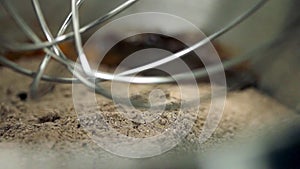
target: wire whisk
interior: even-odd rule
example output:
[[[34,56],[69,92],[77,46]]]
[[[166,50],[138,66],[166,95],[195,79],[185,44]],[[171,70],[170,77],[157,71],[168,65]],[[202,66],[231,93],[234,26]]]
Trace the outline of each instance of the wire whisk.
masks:
[[[139,76],[133,78],[133,74],[157,67],[184,56],[226,33],[248,18],[262,7],[268,0],[260,0],[241,15],[233,20],[216,32],[204,39],[185,49],[164,58],[145,65],[140,66],[117,74],[108,73],[92,69],[83,50],[82,39],[82,34],[95,27],[100,26],[131,6],[135,4],[138,0],[129,0],[119,5],[104,15],[80,28],[79,11],[79,7],[86,1],[82,0],[71,0],[71,10],[60,27],[58,33],[55,35],[52,34],[46,22],[38,0],[32,0],[32,4],[40,26],[47,41],[42,41],[19,14],[9,0],[1,0],[1,4],[23,32],[33,43],[1,42],[1,46],[2,50],[19,52],[39,50],[43,50],[45,55],[39,65],[38,70],[34,71],[24,68],[9,60],[4,56],[0,54],[0,63],[10,68],[19,73],[33,78],[30,88],[30,97],[37,98],[39,94],[38,89],[41,80],[49,82],[62,83],[82,83],[88,87],[95,90],[95,92],[108,98],[112,98],[111,93],[103,88],[99,83],[94,83],[94,81],[98,82],[103,81],[116,81],[141,84],[142,83],[167,83],[174,82],[174,76],[178,79],[182,79],[197,78],[201,78],[207,75],[207,70],[214,72],[218,72],[224,69],[228,69],[249,59],[253,53],[249,53],[225,61],[221,64],[214,65],[204,68],[196,69],[191,73],[183,73],[177,74],[172,77],[159,76],[147,77]],[[51,59],[54,59],[63,65],[74,76],[73,78],[44,75],[45,71]],[[58,45],[68,40],[73,40],[76,48],[77,56],[80,61],[80,66],[66,56]],[[73,31],[65,33],[70,26]]]

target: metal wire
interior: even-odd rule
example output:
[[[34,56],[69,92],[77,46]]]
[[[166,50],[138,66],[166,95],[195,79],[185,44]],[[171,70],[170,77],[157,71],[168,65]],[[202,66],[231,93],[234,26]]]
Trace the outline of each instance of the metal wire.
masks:
[[[9,43],[3,45],[9,49],[7,50],[16,51],[28,51],[42,49],[47,47],[51,47],[51,46],[74,38],[74,32],[70,32],[68,33],[57,37],[51,42],[47,41],[38,43],[38,44],[18,43],[9,44]],[[139,1],[140,0],[127,0],[127,1],[118,6],[106,14],[91,22],[85,26],[82,27],[79,32],[81,33],[85,33],[86,32],[92,28],[98,26],[104,22],[112,18],[126,9],[135,3]],[[71,19],[72,13],[67,17],[70,17]],[[7,0],[2,0],[5,1]]]
[[[33,6],[39,22],[47,41],[42,41],[18,14],[8,0],[3,0],[1,2],[7,11],[26,35],[34,42],[33,44],[27,43],[6,43],[2,45],[7,48],[5,50],[16,51],[24,51],[42,49],[46,54],[39,66],[38,70],[35,72],[21,67],[11,61],[7,60],[4,56],[0,56],[0,62],[4,65],[24,75],[34,77],[30,89],[31,96],[36,96],[40,80],[51,82],[64,83],[83,83],[88,87],[95,90],[98,93],[106,97],[111,98],[111,94],[100,86],[99,83],[95,84],[94,82],[110,80],[133,83],[165,83],[174,82],[174,79],[183,79],[194,78],[200,78],[207,75],[207,69],[214,73],[218,72],[223,69],[227,69],[231,67],[247,60],[252,56],[252,53],[230,59],[226,61],[222,64],[214,65],[205,68],[194,70],[192,74],[188,73],[183,73],[175,75],[172,77],[162,77],[158,76],[152,77],[140,77],[130,76],[130,75],[156,67],[182,57],[198,48],[228,32],[253,14],[263,6],[268,0],[260,0],[255,5],[238,17],[207,38],[183,50],[172,55],[148,64],[117,74],[113,74],[92,70],[90,67],[85,54],[82,48],[81,35],[90,29],[96,26],[99,26],[137,2],[139,0],[128,0],[115,8],[103,16],[80,28],[79,13],[78,9],[85,0],[72,0],[71,5],[71,11],[64,21],[55,37],[52,35],[45,20],[38,0],[32,0]],[[75,78],[49,76],[43,74],[51,58],[64,65]],[[70,39],[74,39],[78,57],[81,63],[80,65],[76,64],[71,60],[67,58],[63,52],[59,48],[58,44]],[[66,30],[70,25],[72,20],[73,32],[64,34]]]

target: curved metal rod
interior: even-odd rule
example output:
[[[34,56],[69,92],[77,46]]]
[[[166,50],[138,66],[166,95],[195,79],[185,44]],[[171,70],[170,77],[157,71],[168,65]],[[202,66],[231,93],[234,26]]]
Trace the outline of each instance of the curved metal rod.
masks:
[[[119,74],[111,74],[103,72],[98,72],[100,71],[93,72],[90,68],[85,55],[82,49],[81,40],[79,39],[78,23],[76,23],[78,16],[73,15],[75,24],[75,28],[77,29],[77,39],[76,45],[79,55],[81,61],[83,64],[84,73],[85,71],[88,76],[94,76],[97,78],[105,80],[112,80],[125,82],[136,83],[162,83],[175,82],[174,77],[180,78],[184,78],[183,76],[189,74],[182,74],[177,76],[169,77],[149,77],[145,78],[125,76],[132,74],[156,67],[166,63],[183,56],[192,51],[217,38],[230,30],[246,19],[254,13],[264,5],[268,0],[261,0],[257,3],[242,15],[238,17],[231,22],[220,30],[201,41],[192,46],[172,55],[160,60],[151,63],[143,66],[126,71]],[[199,78],[204,75],[204,70],[201,69],[195,72],[194,71],[195,78]],[[217,65],[213,65],[213,68],[208,70],[218,71],[224,67],[221,63]],[[75,13],[77,12],[75,6],[73,5],[74,9],[72,9]],[[229,61],[232,61],[236,64],[234,59]]]
[[[248,60],[253,57],[258,57],[258,55],[257,54],[268,49],[272,47],[272,45],[278,41],[277,39],[274,39],[262,45],[258,45],[255,49],[243,55],[235,57],[229,60],[223,62],[223,66],[225,70],[241,63]],[[0,63],[1,63],[5,66],[19,73],[30,77],[34,77],[36,73],[28,69],[22,67],[0,55]],[[59,83],[81,83],[80,79],[75,78],[59,77],[44,75],[40,78],[45,81]],[[206,68],[197,69],[193,71],[193,74],[198,77],[203,77],[207,76],[207,69],[211,69],[211,72],[216,73],[221,70],[219,66],[220,65],[213,65]],[[178,74],[174,75],[176,79],[178,79],[182,80],[190,78],[190,73],[185,73],[181,74]],[[152,79],[156,78],[160,78],[158,77],[147,77],[147,79],[143,79],[146,85],[147,84],[154,81],[147,82],[148,78]],[[137,83],[141,81],[143,77],[134,77],[138,79],[138,81],[132,80],[131,83]],[[171,82],[172,78],[171,80],[169,76],[170,81],[166,80],[165,83]],[[104,81],[100,79],[96,79],[96,80],[100,81]]]
[[[34,98],[38,95],[37,94],[39,83],[44,72],[48,64],[51,59],[51,56],[47,54],[46,54],[44,58],[38,68],[37,73],[35,77],[30,86],[30,96]],[[44,33],[48,40],[49,41],[51,42],[51,38],[52,40],[53,38],[48,27],[46,23],[42,12],[38,1],[36,0],[32,0],[36,15]],[[70,12],[63,23],[57,34],[57,36],[59,36],[64,33],[70,23],[72,14],[72,12]],[[78,6],[80,6],[82,4],[83,0],[78,0],[76,4]],[[60,51],[59,53],[58,49],[53,47],[54,52],[59,55]],[[63,55],[60,56],[64,57]]]
[[[76,4],[76,0],[72,0],[71,8],[72,10],[72,18],[73,28],[75,40],[75,44],[78,56],[81,63],[81,65],[86,75],[91,76],[92,76],[92,70],[89,64],[86,56],[83,50],[82,43],[82,41],[81,36],[79,31],[80,27],[79,22],[78,10],[78,6]]]
[[[84,71],[87,75],[93,77],[93,75],[99,79],[120,81],[134,83],[164,83],[173,82],[177,79],[184,79],[189,75],[193,75],[197,78],[204,75],[208,70],[213,72],[217,72],[223,69],[223,64],[214,65],[208,69],[203,69],[197,70],[192,73],[185,73],[173,76],[174,77],[138,77],[122,76],[126,75],[140,72],[141,69],[146,68],[145,70],[152,68],[154,68],[150,66],[157,66],[162,65],[159,63],[165,63],[174,60],[174,56],[179,57],[183,56],[188,53],[210,41],[211,40],[216,38],[220,36],[233,28],[250,16],[262,6],[268,0],[262,0],[260,1],[242,15],[237,18],[230,23],[219,31],[213,34],[205,40],[201,41],[193,46],[166,58],[147,65],[151,65],[148,67],[141,66],[140,68],[133,69],[116,75],[107,73],[97,72],[93,73],[89,65],[85,54],[82,48],[81,39],[79,31],[79,27],[78,10],[75,4],[75,0],[72,1],[73,23],[73,27],[75,35],[75,39],[77,51]],[[231,60],[226,64],[227,68],[232,66],[238,63],[240,63],[248,59],[246,56],[241,58],[236,58]]]
[[[125,71],[117,75],[123,76],[137,73],[146,70],[157,67],[164,64],[172,61],[185,55],[202,46],[219,37],[233,28],[239,24],[253,14],[265,4],[268,0],[260,0],[260,1],[247,11],[243,14],[235,19],[218,31],[213,34],[190,47],[183,50],[167,57],[153,62],[130,70]],[[94,76],[101,78],[99,73]]]
[[[33,71],[22,67],[19,65],[7,59],[3,56],[0,55],[0,63],[6,67],[21,74],[32,78],[36,76],[36,72]],[[75,78],[63,77],[52,76],[46,75],[42,75],[41,80],[49,82],[60,83],[68,84],[77,83],[82,83],[79,79]],[[101,82],[97,78],[95,82]],[[91,78],[87,80],[92,80]]]
[[[12,18],[15,20],[17,24],[20,28],[26,35],[29,39],[30,39],[35,43],[40,43],[41,41],[39,38],[26,23],[18,14],[15,10],[11,5],[9,1],[5,0],[2,1],[2,2],[5,8]],[[48,54],[52,56],[53,58],[67,66],[73,66],[74,62],[73,62],[69,60],[64,59],[61,57],[57,55],[53,52],[47,48],[43,48],[43,51]]]
[[[65,41],[70,39],[74,38],[74,32],[71,32],[57,37],[51,42],[47,41],[38,43],[39,44],[22,43],[4,44],[4,46],[10,50],[15,51],[26,51],[42,49]],[[123,11],[135,3],[139,1],[140,0],[127,0],[127,1],[123,3],[101,17],[93,21],[80,29],[80,34],[84,33],[90,29],[94,27],[99,25],[115,16]]]
[[[9,68],[17,72],[26,76],[33,77],[37,76],[36,75],[36,72],[34,72],[28,69],[22,67],[15,63],[11,61],[10,61],[3,56],[0,56],[0,63]],[[70,83],[68,84],[75,83],[81,83],[78,79],[74,78],[61,77],[57,77],[45,75],[42,75],[41,80],[50,82],[61,83]]]
[[[121,81],[133,83],[160,83],[175,82],[174,77],[159,77],[144,79],[146,78],[141,78],[126,76],[159,66],[183,56],[192,51],[217,38],[230,30],[239,24],[250,16],[263,6],[268,0],[261,0],[243,14],[235,19],[226,26],[221,29],[207,38],[197,43],[190,47],[183,50],[172,55],[162,59],[143,66],[126,71],[119,74],[112,74],[98,71],[94,72],[91,68],[84,53],[82,48],[81,39],[79,31],[79,26],[77,12],[78,12],[74,3],[74,1],[72,6],[73,16],[73,21],[75,37],[76,46],[77,50],[84,72],[89,76],[93,76],[100,79],[109,80]],[[217,69],[223,68],[221,63],[215,66],[219,68]],[[197,77],[203,73],[196,72],[195,76]],[[178,76],[182,78],[182,75]]]

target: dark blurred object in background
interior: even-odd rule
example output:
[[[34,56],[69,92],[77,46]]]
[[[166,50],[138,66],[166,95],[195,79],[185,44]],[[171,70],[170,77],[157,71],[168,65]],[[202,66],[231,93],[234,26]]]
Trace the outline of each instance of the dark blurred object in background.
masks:
[[[300,126],[292,128],[286,133],[284,133],[282,138],[284,139],[281,139],[282,142],[274,146],[278,146],[280,148],[275,148],[269,153],[269,157],[271,169],[299,169],[300,167]]]

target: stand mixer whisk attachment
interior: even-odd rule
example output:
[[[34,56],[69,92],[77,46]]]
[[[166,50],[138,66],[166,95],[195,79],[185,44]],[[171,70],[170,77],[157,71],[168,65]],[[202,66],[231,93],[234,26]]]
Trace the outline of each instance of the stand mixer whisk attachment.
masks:
[[[41,50],[46,54],[40,63],[38,70],[34,71],[24,68],[11,61],[1,54],[0,57],[0,63],[10,68],[19,73],[33,78],[30,88],[30,96],[37,99],[40,94],[38,88],[41,80],[49,82],[60,83],[82,83],[88,87],[94,89],[96,93],[100,94],[108,98],[112,98],[111,93],[103,88],[98,84],[93,82],[108,81],[116,81],[132,83],[150,83],[154,84],[174,82],[174,76],[178,79],[187,79],[191,78],[191,74],[187,73],[183,73],[177,74],[172,77],[161,76],[149,77],[133,77],[132,75],[167,63],[184,56],[198,48],[221,36],[232,29],[245,20],[261,8],[268,0],[260,0],[246,11],[213,34],[189,47],[162,59],[116,74],[107,73],[92,69],[83,50],[82,39],[82,34],[95,27],[100,26],[131,6],[135,4],[138,0],[128,0],[113,9],[104,15],[84,26],[80,28],[79,12],[78,8],[84,3],[84,0],[71,0],[71,10],[60,27],[55,37],[51,32],[46,22],[38,0],[32,0],[33,7],[41,28],[47,41],[42,41],[19,14],[15,7],[7,0],[2,0],[1,4],[23,32],[33,43],[2,42],[1,47],[3,51],[12,51],[19,52]],[[194,78],[200,78],[207,75],[207,70],[214,72],[218,72],[236,65],[249,59],[252,54],[246,54],[225,61],[223,64],[213,65],[205,68],[197,69],[192,72]],[[65,77],[50,76],[44,74],[45,70],[51,59],[54,59],[65,67],[74,76],[73,78]],[[76,64],[62,51],[59,45],[68,40],[73,40],[75,45],[78,58],[80,61],[80,65]],[[73,32],[65,33],[67,29],[72,26]]]

